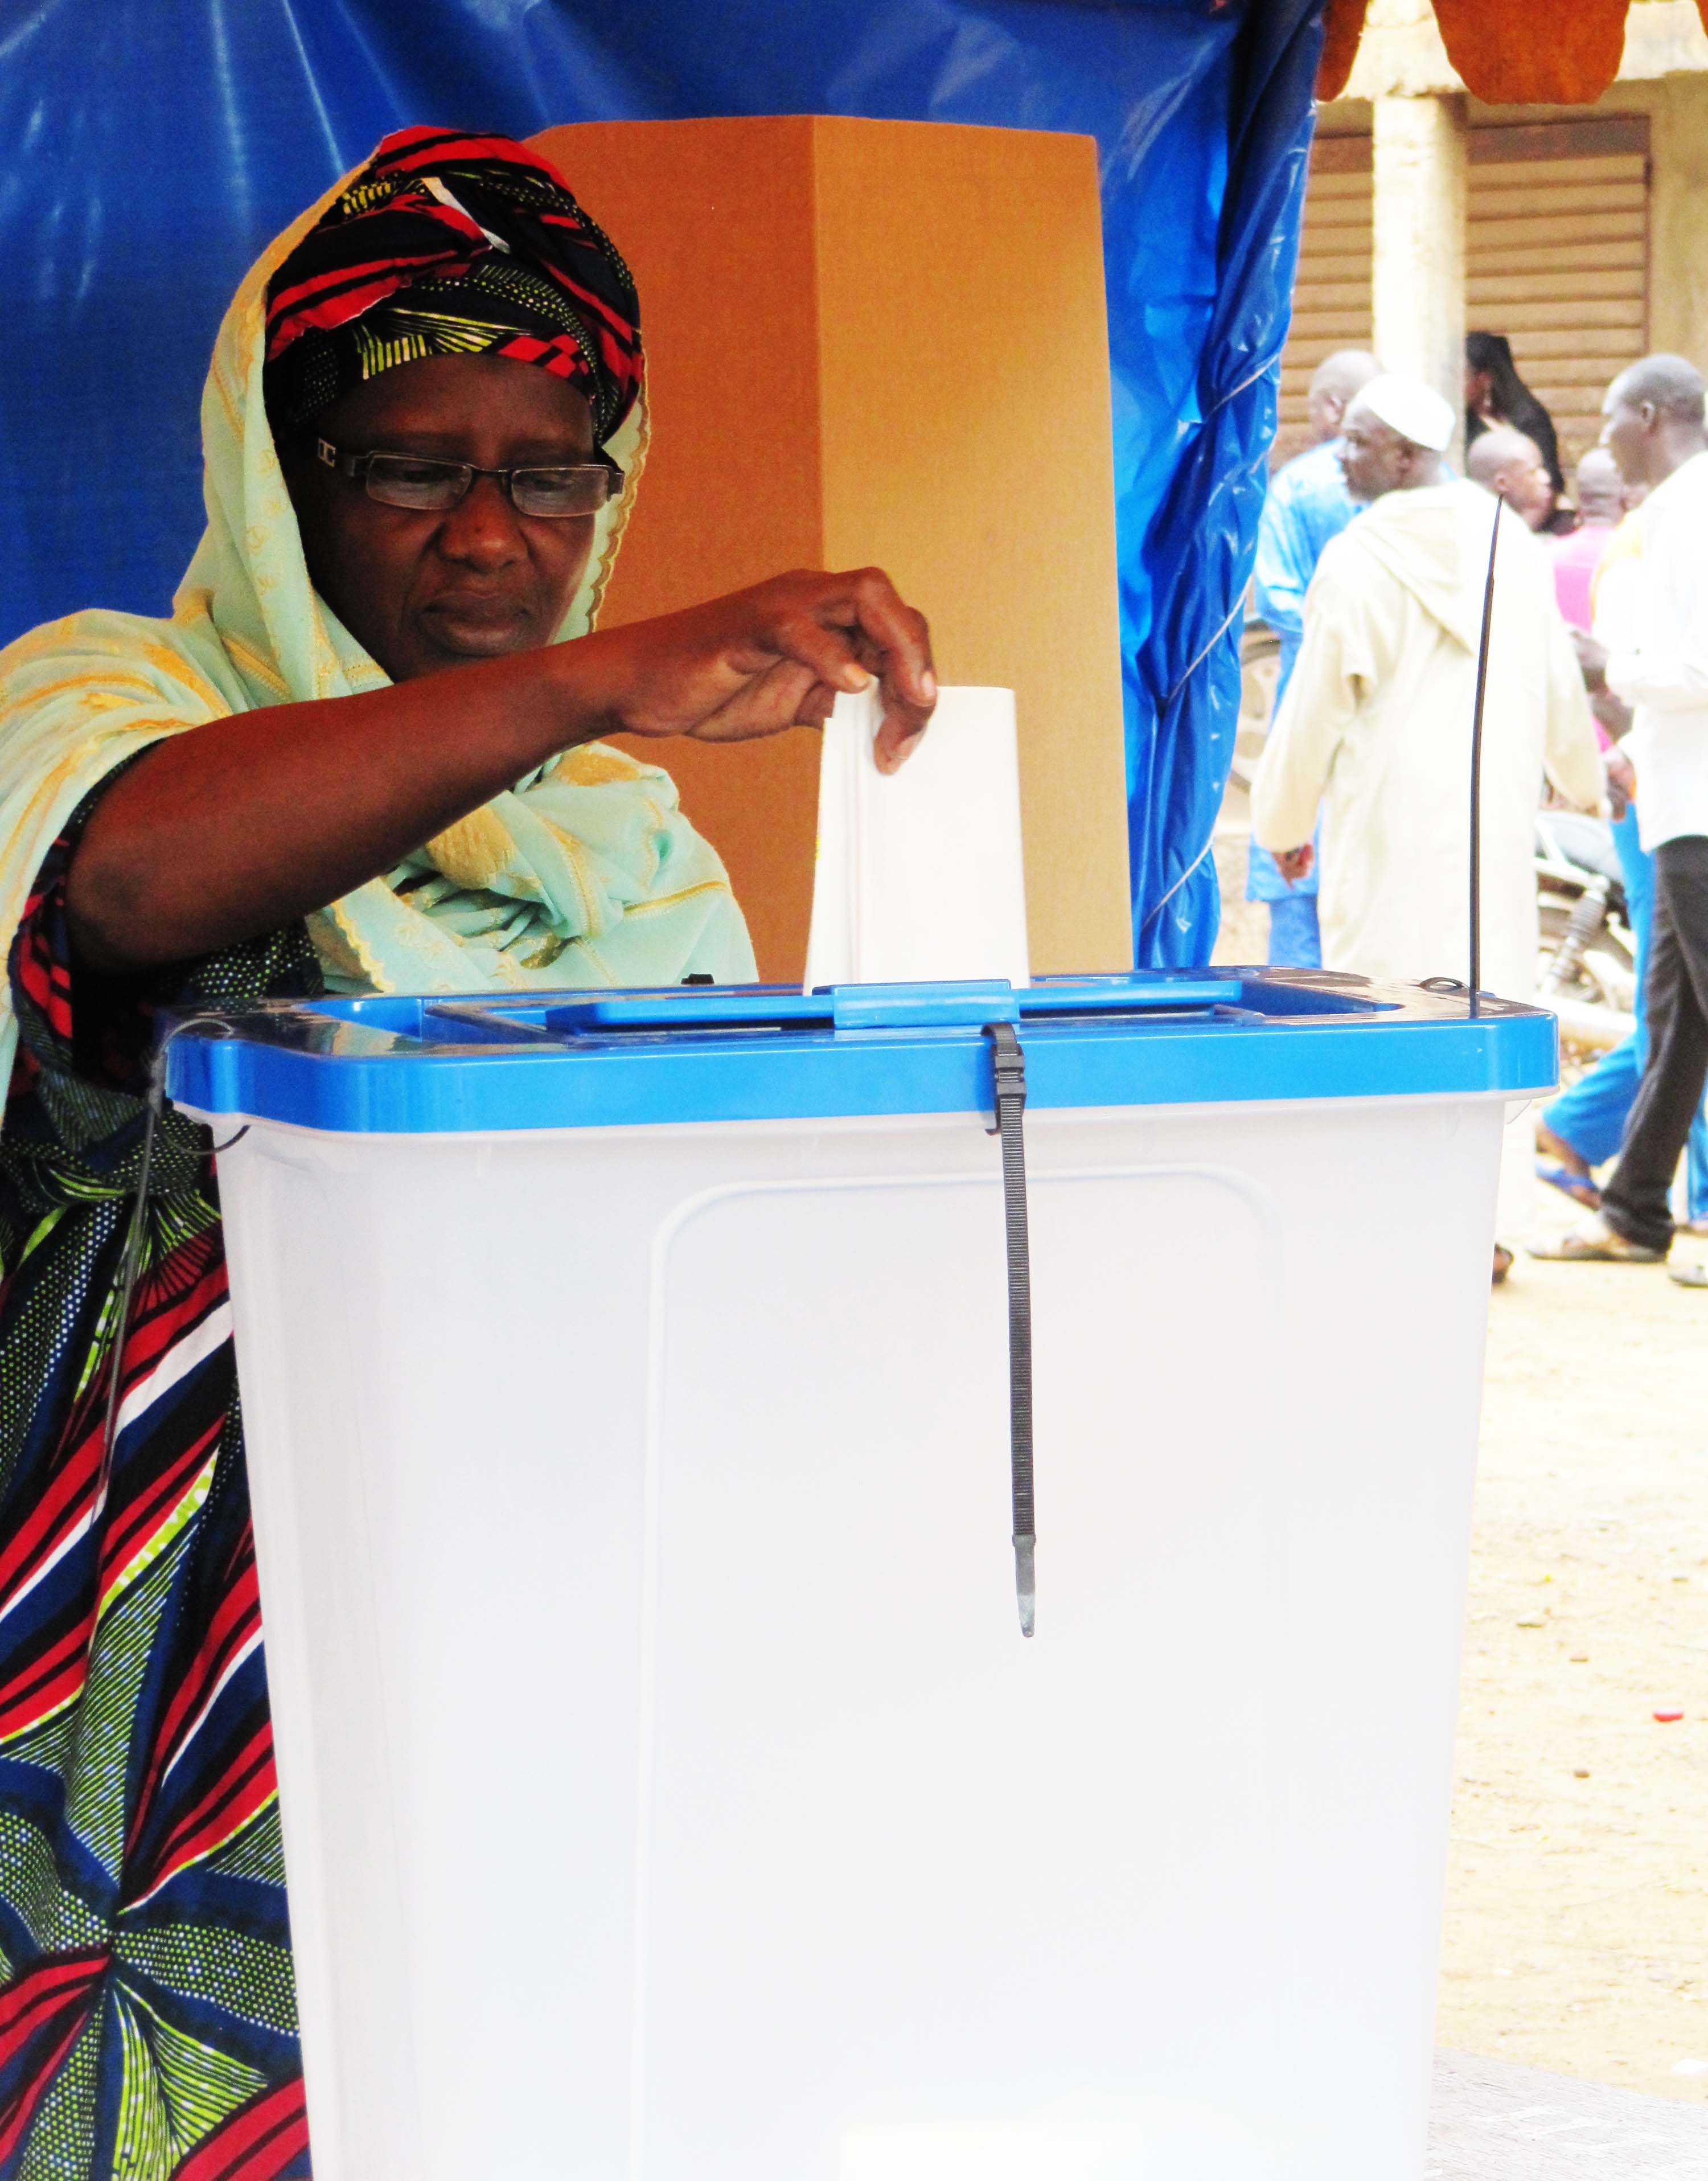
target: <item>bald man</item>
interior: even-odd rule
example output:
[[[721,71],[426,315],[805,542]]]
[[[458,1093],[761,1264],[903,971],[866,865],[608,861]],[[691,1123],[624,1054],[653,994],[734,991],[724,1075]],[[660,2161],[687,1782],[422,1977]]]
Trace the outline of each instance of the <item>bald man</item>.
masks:
[[[1579,461],[1574,478],[1574,494],[1579,519],[1574,530],[1556,538],[1551,546],[1558,601],[1569,626],[1587,633],[1593,627],[1592,588],[1597,567],[1627,508],[1627,491],[1615,461],[1606,449],[1597,446],[1590,448]]]
[[[1466,475],[1474,483],[1504,500],[1532,532],[1540,533],[1547,528],[1556,507],[1555,490],[1542,454],[1535,441],[1511,425],[1496,423],[1472,441],[1466,456]]]
[[[1601,1212],[1540,1254],[1570,1259],[1664,1260],[1673,1240],[1670,1188],[1708,1082],[1708,428],[1703,376],[1685,358],[1664,352],[1645,358],[1613,381],[1604,400],[1601,444],[1614,457],[1628,487],[1649,489],[1634,517],[1638,545],[1612,648],[1582,645],[1585,671],[1631,709],[1632,723],[1623,745],[1634,766],[1640,843],[1654,857],[1655,899],[1645,988],[1648,1055],[1613,1177],[1602,1190]],[[1708,1284],[1693,1267],[1675,1274],[1684,1285]]]
[[[1271,478],[1259,527],[1254,577],[1256,610],[1280,638],[1281,654],[1272,718],[1276,716],[1303,639],[1304,596],[1323,549],[1351,521],[1358,508],[1346,488],[1340,465],[1338,437],[1347,406],[1380,370],[1375,358],[1364,351],[1341,351],[1318,367],[1311,383],[1306,411],[1314,444]],[[1290,880],[1253,838],[1248,853],[1247,898],[1270,903],[1269,963],[1305,967],[1320,966],[1321,958],[1317,911],[1318,875],[1314,870]]]
[[[1633,501],[1632,489],[1628,488],[1611,450],[1599,444],[1588,449],[1577,465],[1574,481],[1574,493],[1580,519],[1585,525],[1617,526]]]
[[[1325,549],[1310,591],[1298,663],[1253,786],[1256,837],[1276,853],[1302,850],[1322,809],[1322,925],[1325,967],[1395,982],[1467,974],[1469,765],[1483,588],[1496,505],[1481,488],[1446,477],[1441,460],[1457,421],[1451,404],[1422,382],[1386,375],[1367,384],[1344,418],[1342,456],[1348,488],[1367,511]],[[1569,801],[1593,809],[1601,802],[1601,774],[1584,680],[1556,604],[1547,551],[1509,509],[1502,509],[1483,754],[1482,960],[1488,990],[1523,1002],[1533,996],[1538,938],[1533,831],[1545,771]],[[1504,1152],[1499,1229],[1503,1243],[1523,1237],[1534,1199],[1534,1146],[1528,1120],[1515,1118]]]

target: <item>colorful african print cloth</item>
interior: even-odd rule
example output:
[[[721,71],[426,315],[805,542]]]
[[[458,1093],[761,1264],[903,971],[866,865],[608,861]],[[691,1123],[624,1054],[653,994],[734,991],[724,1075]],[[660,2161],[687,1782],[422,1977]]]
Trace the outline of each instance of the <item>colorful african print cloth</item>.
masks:
[[[103,1445],[124,1241],[139,1157],[151,999],[221,1005],[318,989],[317,963],[300,927],[209,960],[173,990],[71,975],[62,885],[82,812],[46,859],[8,964],[21,1039],[0,1146],[0,2178],[15,2181],[283,2181],[310,2172],[272,1739],[221,1229],[205,1132],[169,1114],[156,1146],[141,1263],[125,1335],[113,1465],[103,1481]]]
[[[539,366],[576,385],[592,407],[597,439],[605,444],[633,407],[642,375],[638,303],[625,262],[548,160],[510,141],[416,127],[389,135],[278,269],[267,295],[267,407],[276,426],[295,426],[385,369],[435,355],[491,353]]]

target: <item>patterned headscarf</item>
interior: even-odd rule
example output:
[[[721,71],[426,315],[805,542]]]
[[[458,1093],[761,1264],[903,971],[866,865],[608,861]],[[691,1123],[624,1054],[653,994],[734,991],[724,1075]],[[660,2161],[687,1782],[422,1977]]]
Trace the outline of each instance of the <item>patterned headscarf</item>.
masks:
[[[293,428],[387,368],[433,355],[491,353],[537,365],[572,384],[590,402],[598,444],[606,444],[635,404],[643,371],[635,283],[620,255],[548,161],[515,141],[419,126],[393,134],[280,268],[267,290],[267,407],[275,430]]]

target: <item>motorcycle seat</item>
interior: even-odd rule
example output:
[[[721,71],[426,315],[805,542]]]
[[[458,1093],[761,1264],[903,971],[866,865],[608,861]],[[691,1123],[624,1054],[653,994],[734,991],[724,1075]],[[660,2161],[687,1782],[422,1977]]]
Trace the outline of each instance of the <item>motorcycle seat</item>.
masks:
[[[1604,876],[1623,886],[1623,872],[1610,825],[1606,821],[1586,814],[1561,810],[1550,810],[1538,816],[1538,830],[1564,859],[1587,872]]]

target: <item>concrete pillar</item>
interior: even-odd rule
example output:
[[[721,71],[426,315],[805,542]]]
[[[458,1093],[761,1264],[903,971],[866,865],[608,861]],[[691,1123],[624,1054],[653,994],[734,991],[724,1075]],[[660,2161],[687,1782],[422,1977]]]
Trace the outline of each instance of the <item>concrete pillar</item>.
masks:
[[[1644,108],[1650,113],[1651,157],[1648,339],[1650,349],[1682,353],[1701,368],[1708,365],[1708,266],[1701,244],[1708,226],[1708,73],[1672,75],[1661,81],[1619,86],[1623,92],[1644,94]]]
[[[1457,416],[1463,411],[1468,132],[1462,96],[1379,97],[1373,101],[1374,350],[1387,369],[1419,376],[1451,400]],[[1448,457],[1457,467],[1463,460],[1462,422]]]

